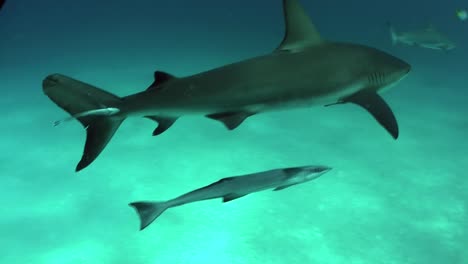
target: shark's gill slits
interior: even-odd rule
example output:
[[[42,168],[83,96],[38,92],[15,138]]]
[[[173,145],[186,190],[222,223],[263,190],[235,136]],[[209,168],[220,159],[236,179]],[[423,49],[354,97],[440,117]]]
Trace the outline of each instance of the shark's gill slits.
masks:
[[[371,74],[367,77],[368,81],[368,84],[371,86],[380,86],[385,84],[386,82],[386,78],[385,73],[381,72],[375,72]]]
[[[383,72],[379,72],[380,81],[380,85],[383,85],[385,82],[385,76]]]
[[[375,73],[373,73],[369,75],[368,80],[369,86],[374,86],[376,83],[376,78]]]

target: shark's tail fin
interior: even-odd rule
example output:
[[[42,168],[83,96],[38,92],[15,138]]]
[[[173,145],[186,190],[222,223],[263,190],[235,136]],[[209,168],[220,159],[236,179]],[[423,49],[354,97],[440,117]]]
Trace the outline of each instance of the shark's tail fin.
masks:
[[[393,45],[395,45],[399,42],[399,38],[398,35],[393,26],[390,22],[387,22],[387,25],[389,29],[391,40]]]
[[[164,202],[134,202],[129,204],[129,205],[135,209],[140,219],[140,230],[144,229],[149,225],[167,209],[169,208],[167,204]]]
[[[123,121],[125,117],[118,115],[121,99],[112,94],[90,85],[68,77],[58,74],[53,74],[45,78],[43,82],[43,91],[50,99],[60,107],[69,113],[72,117],[77,119],[84,127],[87,133],[86,141],[82,157],[75,170],[79,171],[93,162],[99,155],[106,146],[120,125]],[[56,125],[60,123],[56,121]]]

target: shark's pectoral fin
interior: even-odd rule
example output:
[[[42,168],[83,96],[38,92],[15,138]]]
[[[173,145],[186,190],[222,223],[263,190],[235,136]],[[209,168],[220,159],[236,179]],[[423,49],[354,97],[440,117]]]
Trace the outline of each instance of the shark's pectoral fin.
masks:
[[[248,112],[226,112],[224,113],[218,113],[206,115],[206,117],[222,122],[229,130],[232,130],[238,127],[244,120],[250,116],[254,115],[256,113]]]
[[[223,197],[223,203],[225,203],[242,197],[248,194],[242,194],[230,193],[232,194],[228,194]]]
[[[168,129],[174,124],[177,119],[177,118],[164,117],[154,116],[146,116],[146,118],[148,118],[157,122],[158,124],[157,128],[154,130],[152,135],[155,136],[159,135],[166,131]]]
[[[343,102],[350,102],[358,105],[364,108],[391,134],[394,139],[397,139],[399,135],[399,130],[397,121],[391,109],[381,96],[378,95],[376,91],[364,90],[344,99]]]
[[[149,91],[153,90],[156,91],[161,89],[161,84],[165,83],[170,80],[176,78],[176,77],[168,73],[161,71],[156,71],[154,74],[154,82],[146,89]]]
[[[274,189],[272,190],[275,191],[279,191],[287,188],[298,184],[299,183],[292,183],[294,184],[290,184],[277,187]]]

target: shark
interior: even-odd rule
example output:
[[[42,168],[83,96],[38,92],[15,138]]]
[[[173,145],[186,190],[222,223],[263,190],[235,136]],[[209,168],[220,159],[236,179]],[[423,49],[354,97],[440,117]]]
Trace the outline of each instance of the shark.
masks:
[[[137,213],[140,220],[140,230],[143,230],[159,217],[163,212],[170,208],[179,206],[190,203],[211,199],[222,198],[223,203],[229,202],[247,195],[253,193],[269,189],[276,191],[282,190],[292,186],[304,183],[313,180],[330,171],[331,167],[319,165],[320,166],[310,165],[311,166],[291,167],[271,170],[249,174],[224,178],[207,186],[191,191],[176,198],[162,202],[148,201],[133,202],[129,204]]]
[[[247,118],[262,113],[314,106],[330,106],[351,103],[367,111],[396,140],[399,135],[399,127],[393,111],[380,94],[400,81],[410,72],[411,66],[403,60],[375,48],[359,44],[329,41],[322,37],[298,0],[283,0],[285,34],[280,44],[271,52],[187,76],[178,76],[162,71],[155,71],[153,83],[143,91],[121,97],[87,83],[59,73],[50,74],[42,81],[43,92],[57,105],[71,115],[66,120],[78,120],[86,130],[86,140],[82,156],[74,171],[79,171],[90,165],[100,154],[109,142],[123,121],[129,117],[145,117],[158,123],[153,133],[154,136],[164,133],[182,116],[193,115],[202,116],[221,122],[228,130],[233,130],[240,126]]]
[[[437,50],[448,51],[453,49],[456,47],[455,43],[446,36],[438,31],[433,25],[429,25],[423,29],[412,31],[401,32],[397,32],[391,23],[388,23],[392,44],[395,45],[399,43],[411,46],[423,47],[424,48]]]
[[[4,5],[6,0],[0,0],[0,11],[2,9],[3,5]]]

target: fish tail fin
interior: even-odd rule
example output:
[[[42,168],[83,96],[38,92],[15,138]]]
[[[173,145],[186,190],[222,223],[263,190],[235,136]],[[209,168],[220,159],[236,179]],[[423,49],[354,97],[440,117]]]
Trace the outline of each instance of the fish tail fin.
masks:
[[[62,121],[76,119],[81,123],[86,130],[86,141],[81,159],[77,165],[76,171],[80,171],[89,165],[96,159],[106,146],[113,136],[125,118],[117,113],[120,113],[121,98],[98,88],[74,79],[58,74],[52,74],[45,78],[43,82],[43,92],[56,104],[72,116]],[[60,124],[59,120],[56,125]]]
[[[387,22],[387,25],[389,29],[391,40],[393,45],[395,45],[399,42],[399,38],[397,33],[393,26],[390,22]]]
[[[135,209],[139,217],[140,221],[140,230],[144,229],[149,225],[167,209],[170,207],[164,202],[133,202],[128,205]]]

